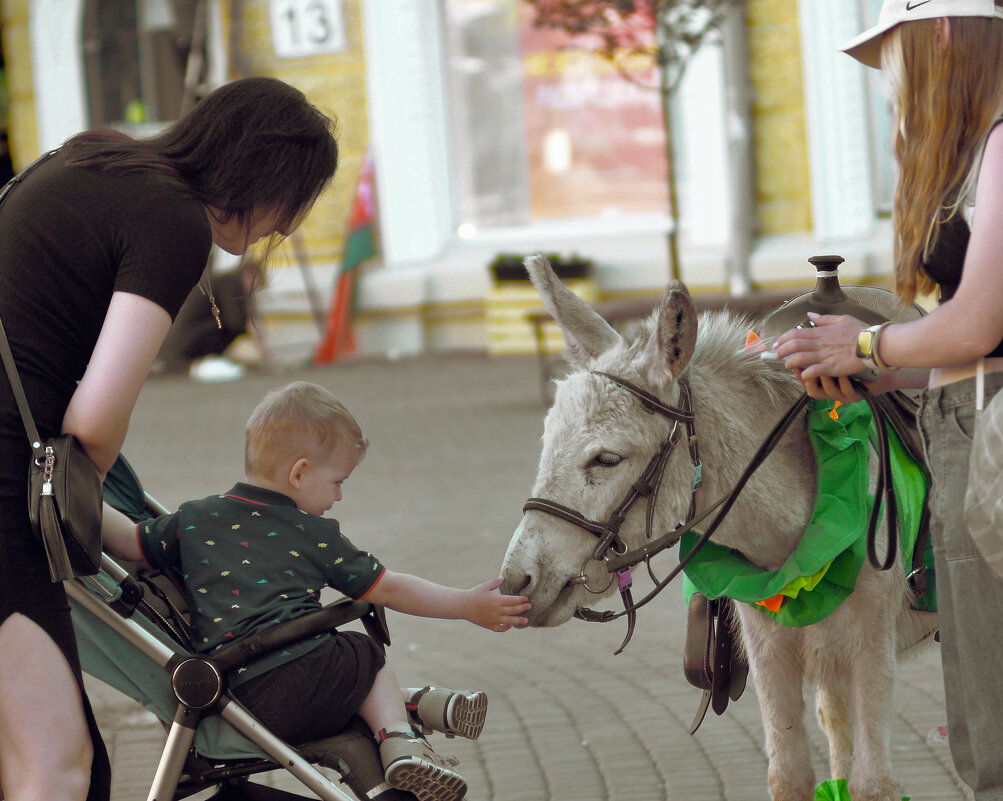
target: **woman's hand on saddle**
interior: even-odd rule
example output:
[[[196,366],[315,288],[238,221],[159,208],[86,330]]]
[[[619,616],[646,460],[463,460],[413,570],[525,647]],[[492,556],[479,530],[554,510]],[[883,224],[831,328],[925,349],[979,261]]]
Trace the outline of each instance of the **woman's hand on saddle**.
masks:
[[[801,372],[799,377],[808,388],[806,381],[825,376],[849,376],[864,370],[867,366],[856,354],[857,339],[860,332],[865,326],[854,317],[843,315],[821,315],[809,313],[809,318],[813,324],[811,327],[791,329],[776,339],[775,352],[788,368],[798,368]],[[830,397],[827,395],[814,395],[809,391],[811,397]]]

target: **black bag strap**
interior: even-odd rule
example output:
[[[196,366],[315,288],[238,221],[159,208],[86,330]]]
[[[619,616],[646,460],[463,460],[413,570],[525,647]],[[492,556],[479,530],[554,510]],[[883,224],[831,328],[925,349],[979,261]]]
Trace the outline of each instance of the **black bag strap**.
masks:
[[[42,451],[40,438],[29,408],[6,334],[1,321],[0,322],[0,351],[13,393],[34,454],[36,458],[42,458]]]
[[[3,325],[0,320],[0,352],[21,417],[33,452],[36,459],[41,459],[43,455],[41,441],[30,410]],[[26,176],[37,166],[52,157],[59,150],[53,150],[41,156],[12,178],[0,190],[0,206],[2,204],[14,186],[23,181]]]

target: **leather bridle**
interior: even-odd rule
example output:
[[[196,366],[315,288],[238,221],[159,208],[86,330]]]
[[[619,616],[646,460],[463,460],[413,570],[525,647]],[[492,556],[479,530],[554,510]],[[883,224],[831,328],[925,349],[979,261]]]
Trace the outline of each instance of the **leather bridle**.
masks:
[[[675,422],[671,432],[649,462],[639,479],[632,484],[622,499],[614,508],[605,522],[594,521],[577,511],[549,499],[534,497],[526,501],[522,511],[540,511],[562,519],[594,535],[598,541],[591,557],[593,561],[606,562],[611,577],[605,587],[595,589],[589,585],[585,572],[588,558],[582,564],[579,575],[571,583],[581,585],[592,594],[603,594],[610,588],[615,575],[628,620],[628,634],[616,654],[623,650],[633,633],[638,605],[633,604],[631,570],[634,563],[624,565],[616,570],[609,569],[608,556],[623,557],[628,551],[619,536],[620,528],[632,506],[642,498],[647,498],[645,530],[646,540],[650,541],[658,495],[668,460],[680,437],[680,426],[685,428],[693,474],[691,497],[687,521],[695,517],[697,493],[702,483],[702,469],[689,384],[681,380],[677,385],[680,391],[680,409],[667,405],[654,395],[626,380],[605,372],[593,371],[594,375],[602,376],[623,388],[639,400],[648,413],[657,413]],[[620,616],[581,608],[574,613],[580,619],[605,622]],[[650,556],[644,559],[653,580],[658,583],[651,569]]]
[[[636,397],[649,412],[660,414],[676,422],[669,436],[651,460],[639,480],[633,483],[620,503],[616,505],[605,523],[594,521],[577,511],[551,500],[536,497],[526,500],[522,511],[540,511],[562,519],[594,535],[598,541],[590,559],[604,563],[611,578],[606,586],[599,589],[591,588],[585,575],[586,559],[578,576],[568,583],[581,585],[592,594],[603,594],[610,588],[615,574],[624,608],[619,614],[608,610],[599,612],[586,608],[575,609],[574,617],[590,622],[609,622],[626,615],[628,628],[625,638],[614,654],[620,654],[631,639],[636,621],[636,610],[647,604],[685,568],[717,529],[750,477],[772,451],[780,439],[807,404],[808,396],[802,393],[768,435],[731,491],[697,514],[696,509],[697,492],[702,483],[702,471],[689,384],[681,379],[678,383],[682,409],[668,406],[655,396],[626,380],[604,372],[592,372],[615,383]],[[686,521],[653,540],[652,525],[658,493],[668,458],[678,441],[680,424],[685,426],[694,473],[690,506]],[[717,510],[717,514],[690,551],[663,580],[656,578],[649,563],[653,556],[675,545],[689,531]],[[629,552],[619,537],[619,530],[629,510],[642,497],[648,497],[646,517],[646,544]],[[631,569],[643,560],[656,587],[636,604],[631,595]]]
[[[532,510],[541,511],[560,518],[596,536],[598,540],[591,559],[602,562],[611,549],[619,556],[626,552],[626,547],[619,538],[619,530],[632,506],[641,498],[647,498],[646,523],[646,538],[650,539],[659,489],[668,459],[679,440],[681,424],[685,426],[694,473],[691,501],[687,517],[692,517],[696,504],[696,494],[702,482],[702,470],[688,383],[679,382],[682,409],[668,406],[658,398],[624,379],[603,372],[593,371],[594,375],[602,376],[619,385],[636,397],[649,412],[658,413],[674,421],[672,431],[650,461],[639,479],[633,483],[623,498],[614,508],[604,523],[594,521],[577,511],[551,500],[533,497],[524,503],[523,512]]]

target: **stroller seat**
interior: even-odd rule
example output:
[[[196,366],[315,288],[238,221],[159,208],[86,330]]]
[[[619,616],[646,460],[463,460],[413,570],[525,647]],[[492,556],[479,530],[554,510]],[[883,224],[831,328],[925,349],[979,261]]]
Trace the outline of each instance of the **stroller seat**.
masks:
[[[186,600],[179,578],[139,567],[134,574],[105,553],[100,574],[66,582],[83,670],[148,708],[169,730],[147,801],[185,798],[210,788],[218,788],[212,798],[221,801],[288,801],[317,798],[327,801],[355,801],[314,765],[336,770],[357,800],[414,801],[414,795],[387,787],[376,743],[366,725],[357,717],[345,731],[318,742],[290,746],[268,730],[226,691],[229,671],[287,645],[359,619],[369,635],[386,647],[390,642],[382,609],[368,603],[344,599],[208,654],[198,654],[192,646]],[[143,491],[131,467],[121,457],[105,481],[105,502],[137,521],[167,511]],[[313,795],[297,795],[249,781],[252,776],[276,770],[287,771]]]

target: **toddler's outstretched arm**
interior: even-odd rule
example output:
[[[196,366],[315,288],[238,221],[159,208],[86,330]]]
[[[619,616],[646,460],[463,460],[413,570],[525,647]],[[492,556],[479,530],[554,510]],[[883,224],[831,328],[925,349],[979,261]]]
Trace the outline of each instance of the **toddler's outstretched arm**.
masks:
[[[374,588],[365,596],[365,600],[404,613],[426,617],[446,619],[462,619],[496,632],[506,631],[513,626],[524,626],[529,621],[520,614],[532,608],[527,597],[503,595],[493,592],[502,584],[502,578],[494,579],[467,590],[443,586],[409,574],[397,573],[388,569]]]

